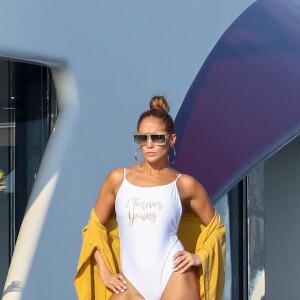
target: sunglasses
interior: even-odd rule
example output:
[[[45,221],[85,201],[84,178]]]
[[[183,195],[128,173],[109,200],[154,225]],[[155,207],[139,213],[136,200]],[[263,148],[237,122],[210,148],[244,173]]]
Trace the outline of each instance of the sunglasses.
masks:
[[[139,146],[142,146],[147,144],[148,138],[149,140],[150,138],[154,145],[165,145],[166,143],[167,138],[169,135],[163,132],[157,132],[149,134],[147,133],[135,133],[133,134],[134,138],[134,142]]]

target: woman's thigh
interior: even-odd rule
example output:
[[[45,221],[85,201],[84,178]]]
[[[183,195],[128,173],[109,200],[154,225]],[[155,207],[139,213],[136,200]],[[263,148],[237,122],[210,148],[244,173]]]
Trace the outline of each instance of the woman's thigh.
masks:
[[[125,291],[125,292],[117,294],[113,294],[109,299],[110,300],[144,300],[144,298],[137,294],[128,292],[129,291]]]
[[[199,288],[200,290],[199,282],[196,277],[194,270],[190,269],[184,273],[173,272],[168,282],[162,295],[161,300],[180,300],[184,299],[195,300],[200,300],[200,295]]]

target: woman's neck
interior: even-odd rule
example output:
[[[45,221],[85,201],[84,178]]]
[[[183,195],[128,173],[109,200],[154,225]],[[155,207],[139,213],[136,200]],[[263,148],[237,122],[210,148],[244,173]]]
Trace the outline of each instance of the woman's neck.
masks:
[[[158,162],[154,163],[150,163],[146,161],[144,161],[144,162],[140,164],[141,169],[146,173],[152,174],[155,173],[159,173],[166,169],[170,168],[169,167],[168,161]]]

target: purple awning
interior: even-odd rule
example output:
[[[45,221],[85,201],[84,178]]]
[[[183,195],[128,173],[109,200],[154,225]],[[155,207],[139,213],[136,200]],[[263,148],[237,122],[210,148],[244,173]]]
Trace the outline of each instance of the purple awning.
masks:
[[[293,1],[287,0],[262,0],[256,2],[250,7],[231,25],[218,42],[208,57],[191,86],[177,115],[175,123],[178,136],[176,168],[197,178],[206,188],[213,202],[228,191],[252,169],[255,165],[264,160],[287,142],[300,133],[300,5]]]

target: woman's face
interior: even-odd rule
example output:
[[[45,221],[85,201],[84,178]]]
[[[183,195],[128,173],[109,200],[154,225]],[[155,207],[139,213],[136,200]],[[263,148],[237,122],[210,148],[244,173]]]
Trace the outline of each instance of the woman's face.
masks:
[[[163,121],[155,117],[148,117],[143,120],[140,124],[139,129],[139,134],[148,134],[147,138],[145,142],[140,144],[140,148],[143,156],[146,161],[150,163],[153,163],[165,160],[167,160],[169,148],[175,144],[176,138],[176,134],[169,135],[166,131],[165,125]],[[163,145],[161,141],[157,141],[153,135],[154,142],[151,138],[151,134],[155,134],[156,133],[166,133],[166,139]]]

